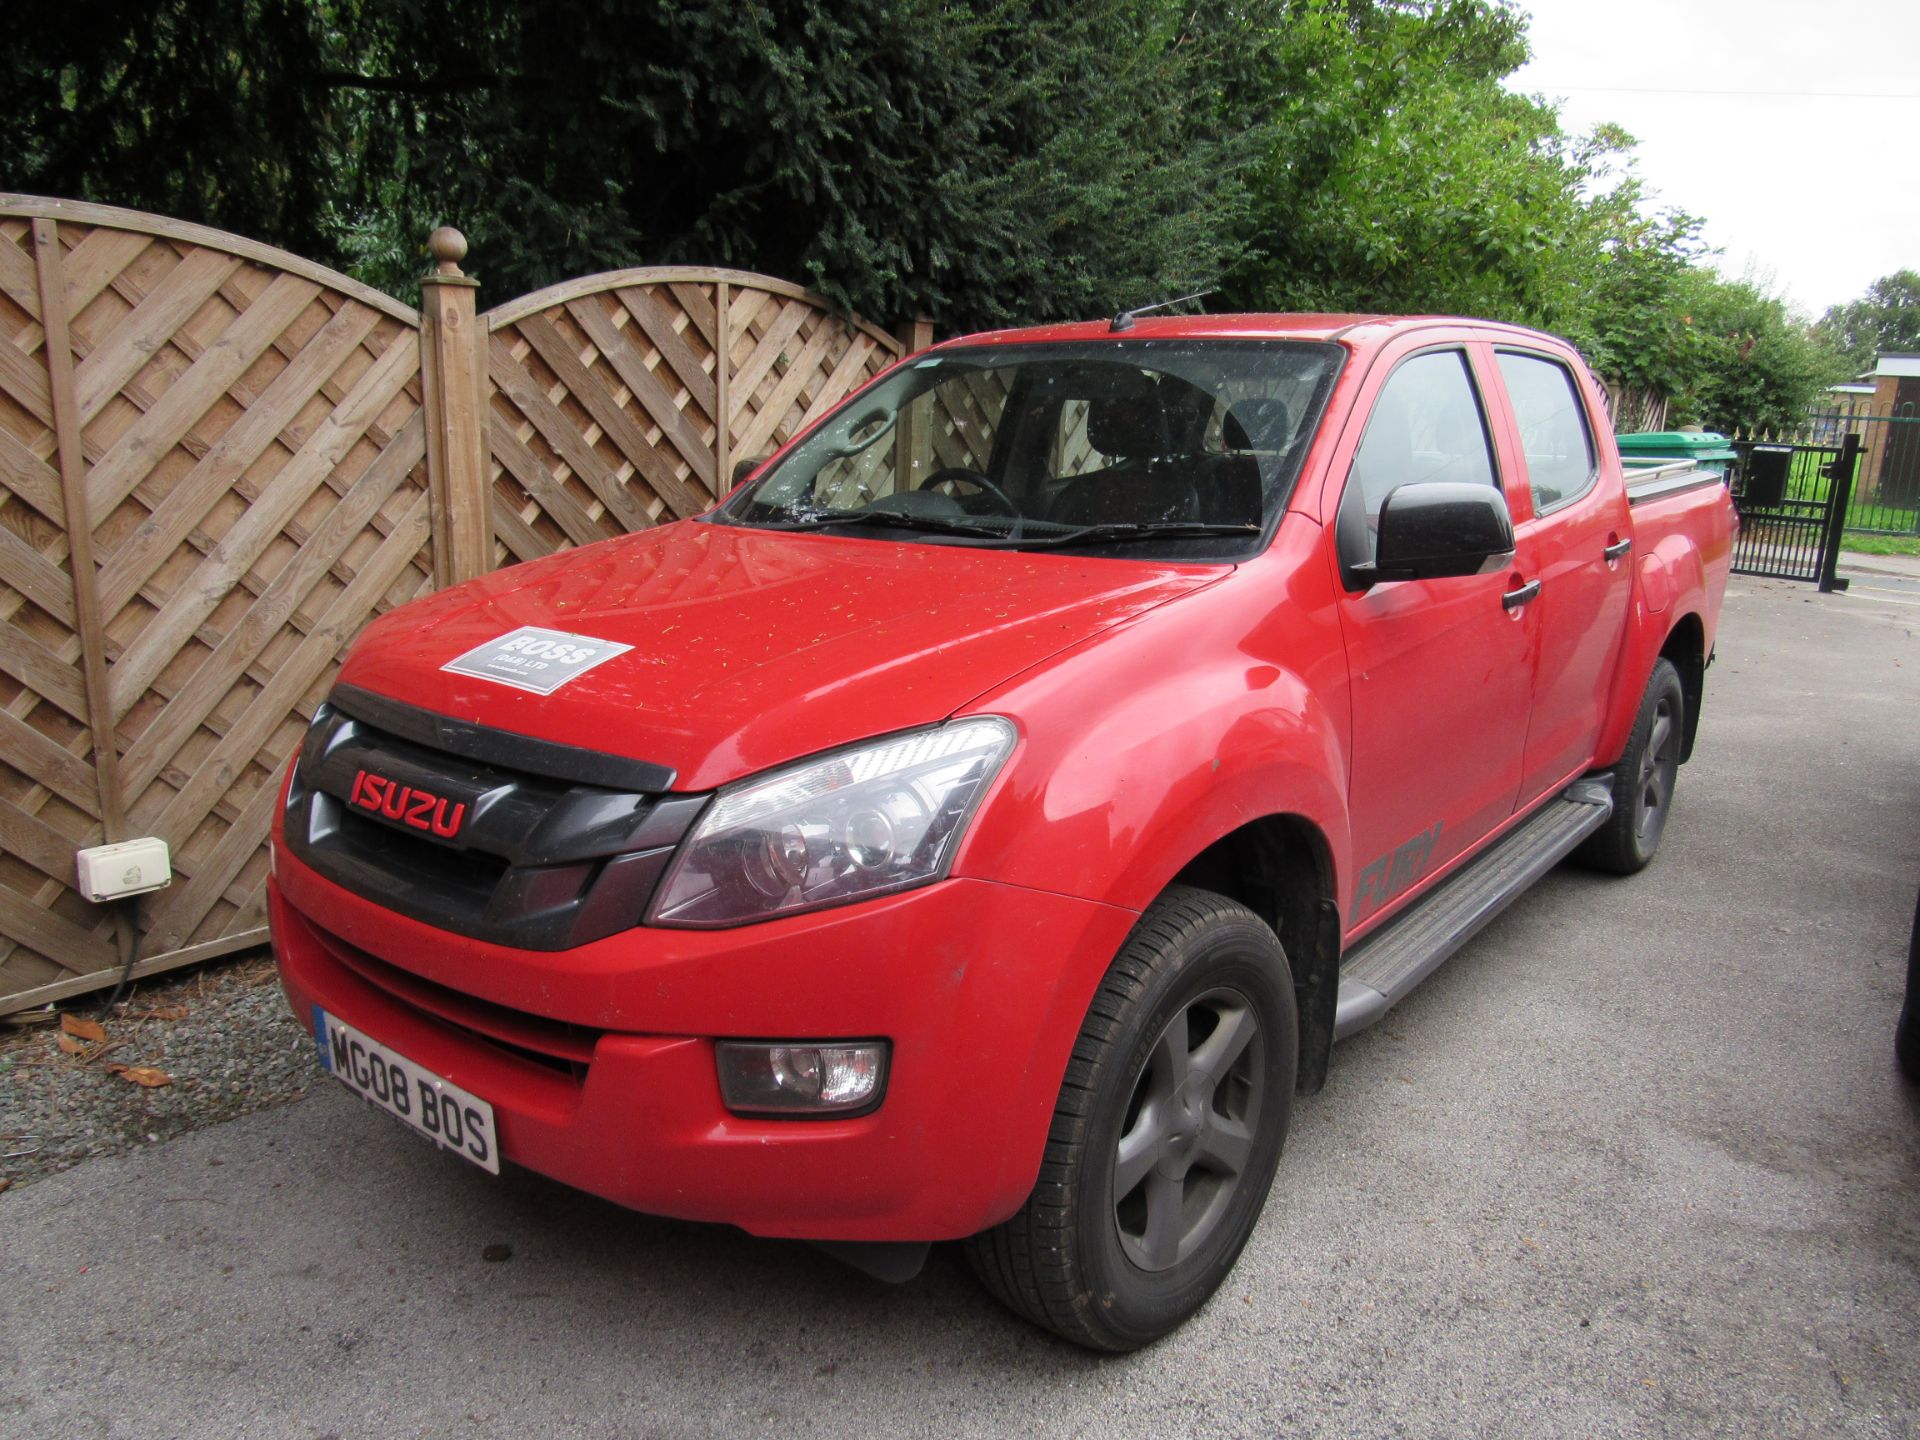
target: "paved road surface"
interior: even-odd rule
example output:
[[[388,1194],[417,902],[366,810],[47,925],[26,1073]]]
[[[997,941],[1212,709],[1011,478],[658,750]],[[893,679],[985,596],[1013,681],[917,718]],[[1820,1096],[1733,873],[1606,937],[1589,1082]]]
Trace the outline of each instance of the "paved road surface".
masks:
[[[336,1090],[122,1159],[101,1160],[0,1198],[0,1433],[17,1436],[1335,1435],[1339,1436],[1914,1435],[1920,1432],[1920,1095],[1897,1079],[1889,1051],[1920,858],[1920,612],[1887,598],[1816,596],[1811,587],[1735,581],[1696,762],[1684,771],[1662,859],[1632,882],[1559,871],[1380,1025],[1339,1049],[1329,1090],[1300,1107],[1274,1199],[1230,1286],[1182,1333],[1130,1359],[1091,1358],[1014,1322],[983,1297],[951,1253],[899,1290],[865,1282],[805,1248],[635,1217],[521,1174],[499,1182],[436,1153]]]
[[[1920,607],[1920,556],[1874,556],[1842,551],[1837,573],[1848,580],[1851,592],[1858,598],[1872,599],[1909,607]]]

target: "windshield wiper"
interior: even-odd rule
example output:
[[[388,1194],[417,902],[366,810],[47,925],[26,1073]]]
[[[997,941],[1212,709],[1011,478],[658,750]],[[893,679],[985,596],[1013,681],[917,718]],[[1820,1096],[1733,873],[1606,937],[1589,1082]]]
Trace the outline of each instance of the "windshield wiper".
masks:
[[[999,541],[1008,539],[1007,531],[936,516],[883,510],[863,510],[846,512],[815,512],[797,520],[781,522],[746,522],[753,528],[787,531],[802,531],[827,528],[866,526],[903,529]]]
[[[1056,548],[1094,544],[1125,544],[1157,540],[1217,536],[1250,537],[1259,534],[1261,527],[1252,523],[1234,524],[1188,521],[1148,523],[1130,522],[1097,523],[1062,530],[1053,534],[1036,534],[1023,528],[1040,522],[1022,519],[1009,531],[943,517],[883,510],[865,510],[844,512],[815,512],[796,520],[781,522],[746,522],[750,527],[791,532],[856,526],[900,529],[961,537],[982,548]]]
[[[1104,544],[1214,536],[1253,536],[1260,533],[1260,525],[1186,521],[1153,523],[1109,523],[1091,524],[1053,535],[1028,535],[1020,541],[1022,546],[1057,547],[1084,544]]]

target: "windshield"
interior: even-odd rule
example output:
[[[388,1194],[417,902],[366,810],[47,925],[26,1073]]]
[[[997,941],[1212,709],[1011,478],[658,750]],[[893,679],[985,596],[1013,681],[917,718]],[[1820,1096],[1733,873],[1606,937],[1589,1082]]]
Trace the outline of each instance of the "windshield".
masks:
[[[1258,544],[1285,500],[1340,361],[1340,347],[1323,343],[1214,340],[1116,340],[1097,343],[987,346],[931,353],[902,367],[845,403],[800,445],[716,513],[722,522],[782,529],[836,528],[851,534],[1016,548],[1159,546],[1182,558],[1242,554]]]

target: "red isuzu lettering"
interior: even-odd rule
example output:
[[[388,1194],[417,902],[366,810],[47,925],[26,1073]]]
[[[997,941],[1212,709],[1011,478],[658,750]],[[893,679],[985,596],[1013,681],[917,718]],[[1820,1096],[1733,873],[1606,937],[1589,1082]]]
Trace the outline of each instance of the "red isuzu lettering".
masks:
[[[457,801],[449,808],[448,801],[427,791],[401,785],[363,769],[356,772],[346,803],[367,811],[444,838],[451,838],[459,834],[467,806]]]
[[[961,339],[907,359],[812,426],[707,515],[488,575],[394,611],[360,636],[292,767],[275,842],[272,925],[286,991],[339,1079],[426,1136],[493,1170],[501,1158],[639,1210],[824,1242],[872,1270],[910,1274],[927,1242],[961,1238],[986,1285],[1018,1312],[1085,1345],[1126,1350],[1173,1329],[1219,1286],[1255,1225],[1278,1163],[1294,1096],[1322,1085],[1336,1039],[1370,1023],[1563,857],[1628,874],[1654,857],[1696,729],[1735,523],[1721,476],[1683,466],[1624,473],[1597,385],[1571,346],[1540,333],[1469,320],[1316,316],[1131,317]]]

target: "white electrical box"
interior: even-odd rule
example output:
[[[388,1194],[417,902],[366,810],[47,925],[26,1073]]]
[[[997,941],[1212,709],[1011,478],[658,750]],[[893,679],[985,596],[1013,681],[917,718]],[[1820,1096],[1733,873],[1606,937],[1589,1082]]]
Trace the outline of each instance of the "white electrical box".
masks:
[[[149,837],[83,849],[77,852],[78,889],[86,899],[97,902],[113,900],[157,890],[170,885],[172,879],[168,846],[163,839]]]

